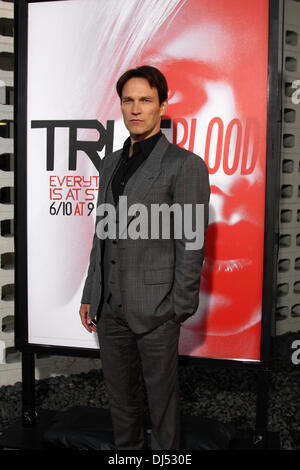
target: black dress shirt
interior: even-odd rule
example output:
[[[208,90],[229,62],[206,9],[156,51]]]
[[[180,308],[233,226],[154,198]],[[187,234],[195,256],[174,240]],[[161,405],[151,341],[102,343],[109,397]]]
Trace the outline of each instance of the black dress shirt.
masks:
[[[124,143],[122,155],[121,157],[121,161],[115,174],[112,181],[112,190],[115,204],[117,204],[120,196],[122,195],[125,187],[129,179],[143,162],[147,159],[163,132],[159,131],[158,133],[143,141],[140,141],[133,144],[133,153],[131,157],[129,157],[129,150],[131,141],[129,136]]]

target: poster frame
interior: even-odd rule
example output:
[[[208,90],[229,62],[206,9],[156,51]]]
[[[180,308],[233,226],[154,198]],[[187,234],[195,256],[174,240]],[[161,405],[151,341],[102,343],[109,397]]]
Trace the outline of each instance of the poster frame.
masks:
[[[258,361],[235,359],[211,358],[185,356],[179,355],[180,363],[191,365],[203,365],[229,367],[246,367],[264,369],[270,364],[272,335],[274,327],[274,316],[276,296],[276,285],[277,259],[279,231],[278,226],[278,210],[280,197],[281,97],[281,65],[278,59],[278,53],[280,37],[279,30],[279,0],[269,0],[268,74],[267,131],[265,213],[262,310],[260,357]],[[14,189],[15,193],[14,207],[15,213],[14,225],[15,247],[15,348],[22,352],[43,355],[57,355],[99,358],[99,350],[95,349],[29,343],[28,338],[27,281],[27,172],[26,158],[27,138],[27,73],[28,5],[37,1],[40,3],[58,0],[19,0],[15,5],[15,67],[14,78],[15,100],[15,127],[14,138],[15,160]]]

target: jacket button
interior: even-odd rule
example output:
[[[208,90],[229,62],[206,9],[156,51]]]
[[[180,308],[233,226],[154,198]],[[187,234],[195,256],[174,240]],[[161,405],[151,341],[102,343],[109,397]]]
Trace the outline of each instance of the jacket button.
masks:
[[[111,260],[111,264],[115,264],[117,262],[115,260]]]

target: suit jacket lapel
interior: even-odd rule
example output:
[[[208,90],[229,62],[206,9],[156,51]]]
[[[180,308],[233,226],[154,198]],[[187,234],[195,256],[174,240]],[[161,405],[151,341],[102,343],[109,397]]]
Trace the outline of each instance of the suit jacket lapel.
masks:
[[[117,169],[122,154],[122,150],[118,150],[113,156],[114,157],[108,157],[108,161],[104,166],[103,164],[102,173],[100,170],[99,186],[99,190],[100,192],[98,200],[98,205],[106,202],[107,194],[107,190],[111,180],[114,174]]]
[[[98,196],[96,216],[96,230],[101,230],[97,233],[100,243],[100,259],[103,255],[104,239],[104,232],[100,232],[103,230],[103,227],[97,225],[98,218],[103,218],[99,215],[98,209],[101,205],[105,203],[107,198],[107,193],[108,187],[113,176],[119,165],[122,153],[122,149],[116,152],[108,157],[107,161],[103,162],[102,163],[99,173],[99,183]]]

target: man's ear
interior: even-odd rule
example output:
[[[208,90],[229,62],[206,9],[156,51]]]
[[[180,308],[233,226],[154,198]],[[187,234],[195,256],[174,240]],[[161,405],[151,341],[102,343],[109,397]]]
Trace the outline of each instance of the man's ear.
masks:
[[[168,106],[168,101],[166,100],[162,102],[160,106],[160,115],[161,117],[166,114],[166,113]]]

